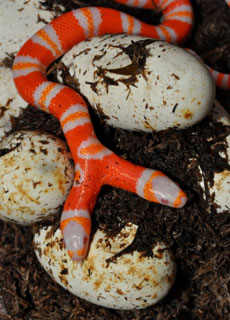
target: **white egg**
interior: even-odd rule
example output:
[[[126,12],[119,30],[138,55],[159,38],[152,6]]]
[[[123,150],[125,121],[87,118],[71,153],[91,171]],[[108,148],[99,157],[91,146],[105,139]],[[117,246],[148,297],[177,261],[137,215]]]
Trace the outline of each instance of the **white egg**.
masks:
[[[66,144],[61,140],[50,134],[33,131],[18,131],[6,137],[0,145],[0,165],[1,169],[0,178],[0,219],[26,225],[43,219],[60,211],[60,208],[63,204],[72,185],[74,176],[74,168],[71,159],[71,155],[68,150]]]
[[[116,35],[107,35],[100,37],[96,37],[78,44],[65,54],[62,61],[69,69],[70,74],[82,95],[83,94],[99,115],[104,118],[107,123],[113,126],[131,130],[158,131],[174,127],[181,129],[191,126],[205,117],[212,107],[215,94],[215,87],[212,77],[204,64],[192,54],[181,48],[165,42],[137,36],[120,34]]]
[[[216,172],[214,175],[214,182],[213,186],[209,186],[210,190],[210,194],[212,201],[216,208],[216,212],[219,213],[224,211],[227,210],[229,211],[230,205],[229,192],[230,194],[230,172],[229,170],[225,170],[217,174]],[[228,141],[228,157],[230,154],[229,149],[230,137],[229,137],[227,143]]]
[[[209,190],[210,198],[215,207],[217,213],[218,212],[219,213],[224,211],[225,210],[229,210],[230,206],[230,196],[229,198],[230,190],[230,170],[226,169],[221,172],[215,172],[214,174],[213,183],[208,182],[208,186]],[[220,152],[219,154],[222,158],[226,159],[229,165],[230,165],[230,135],[229,135],[220,143],[225,145],[225,150],[224,152]],[[226,119],[223,120],[226,121]]]
[[[216,100],[215,99],[213,108],[210,114],[210,118],[211,118],[213,122],[217,122],[221,123],[226,126],[230,126],[230,116],[229,114],[219,102],[219,101]]]
[[[197,172],[198,176],[198,184],[201,188],[201,194],[204,200],[207,201],[207,211],[210,211],[210,205],[214,205],[215,209],[217,213],[223,212],[225,210],[229,210],[230,206],[230,196],[229,198],[230,190],[230,170],[224,170],[221,172],[214,172],[213,181],[209,181],[205,176],[205,174],[199,162],[199,156],[195,159],[190,159],[190,166],[196,167]],[[230,126],[230,116],[220,103],[216,99],[212,111],[210,115],[212,122],[218,122],[223,124],[223,126]],[[220,143],[225,145],[225,152],[220,152],[219,155],[223,158],[227,159],[229,166],[230,164],[230,135],[228,135],[224,141],[223,139]],[[217,142],[212,146],[213,150],[217,145]]]
[[[43,8],[38,0],[16,0],[12,1],[0,1],[0,32],[1,36],[0,47],[0,141],[11,128],[11,117],[18,117],[21,108],[25,108],[28,104],[20,97],[15,87],[10,66],[6,67],[3,61],[9,58],[8,54],[12,55],[16,53],[27,39],[29,39],[33,33],[37,31],[54,18],[54,12],[46,10]]]
[[[27,39],[46,24],[54,18],[54,12],[46,10],[41,5],[40,1],[36,0],[27,0],[25,3],[25,0],[16,0],[12,1],[0,1],[0,12],[1,16],[0,25],[1,36],[0,51],[0,61],[7,57],[6,53],[16,53]]]
[[[137,226],[129,223],[121,231],[116,237],[109,238],[103,229],[97,231],[94,236],[91,243],[88,255],[81,263],[71,260],[66,251],[60,229],[52,232],[52,227],[46,227],[41,229],[34,237],[34,247],[38,259],[49,275],[63,287],[75,295],[90,302],[104,307],[127,310],[144,308],[156,303],[160,300],[168,293],[174,282],[176,266],[170,251],[166,247],[164,243],[157,243],[153,249],[153,257],[145,257],[142,252],[124,253],[116,257],[114,256],[132,243],[136,234]]]

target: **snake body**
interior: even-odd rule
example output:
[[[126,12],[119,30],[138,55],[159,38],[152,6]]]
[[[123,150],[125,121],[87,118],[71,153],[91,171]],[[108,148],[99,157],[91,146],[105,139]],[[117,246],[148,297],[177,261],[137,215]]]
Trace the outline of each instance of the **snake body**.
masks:
[[[60,224],[67,251],[72,259],[80,261],[85,257],[87,253],[91,227],[91,215],[102,185],[106,184],[124,189],[133,192],[150,201],[178,208],[185,205],[187,197],[180,187],[161,172],[133,164],[121,158],[102,145],[96,137],[85,102],[81,96],[71,88],[47,80],[46,69],[51,63],[78,43],[88,38],[109,33],[124,33],[135,34],[165,40],[171,42],[181,43],[187,38],[192,28],[193,12],[189,0],[118,0],[124,4],[152,9],[157,5],[162,11],[163,19],[161,24],[157,26],[148,25],[124,13],[112,9],[96,7],[90,7],[73,10],[55,19],[34,35],[25,43],[18,53],[14,61],[13,68],[14,81],[19,93],[27,102],[36,107],[52,114],[59,120],[71,152],[75,165],[75,177],[73,185],[65,203]]]

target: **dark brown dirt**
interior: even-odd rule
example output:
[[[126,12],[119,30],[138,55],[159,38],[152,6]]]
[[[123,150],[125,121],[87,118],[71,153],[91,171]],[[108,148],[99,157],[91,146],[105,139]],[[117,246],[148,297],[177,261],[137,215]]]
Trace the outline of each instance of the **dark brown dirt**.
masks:
[[[189,201],[186,207],[178,210],[153,204],[127,192],[106,186],[102,189],[93,215],[94,229],[101,223],[106,224],[108,233],[116,233],[128,221],[132,221],[139,225],[137,237],[129,250],[144,250],[148,254],[155,240],[165,240],[175,255],[178,271],[176,282],[170,293],[161,303],[143,310],[125,311],[111,310],[93,305],[75,297],[56,284],[46,273],[37,261],[32,246],[33,235],[39,226],[21,227],[0,221],[1,234],[0,241],[0,289],[8,314],[4,316],[0,314],[0,319],[29,320],[66,320],[84,320],[116,320],[121,319],[144,320],[199,320],[230,320],[230,210],[217,215],[213,205],[207,213],[207,202],[203,201],[198,184],[199,174],[189,159],[196,157],[204,172],[206,180],[212,181],[214,173],[229,167],[228,163],[218,156],[218,152],[225,147],[221,143],[229,133],[230,129],[216,124],[212,124],[208,117],[200,124],[189,129],[181,131],[170,130],[166,132],[149,134],[128,132],[118,129],[114,129],[106,125],[92,113],[92,117],[98,137],[107,146],[121,156],[135,163],[161,170],[180,183],[189,196]],[[193,33],[185,46],[193,49],[210,65],[230,74],[230,10],[222,0],[192,0],[196,18]],[[57,121],[51,116],[29,107],[19,118],[14,120],[14,130],[23,129],[39,129],[53,133],[63,138],[62,132]],[[148,22],[157,23],[160,14],[126,8],[107,0],[89,0],[87,5],[94,5],[109,6],[120,9]],[[51,9],[55,3],[64,3],[67,10],[86,5],[87,1],[65,0],[46,0],[47,8]],[[230,113],[230,92],[217,89],[217,98]],[[215,142],[219,142],[218,147],[214,147]]]

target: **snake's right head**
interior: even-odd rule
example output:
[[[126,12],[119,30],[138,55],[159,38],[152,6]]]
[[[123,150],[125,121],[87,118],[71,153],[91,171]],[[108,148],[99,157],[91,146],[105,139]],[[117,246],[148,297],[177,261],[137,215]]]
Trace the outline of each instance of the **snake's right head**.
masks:
[[[171,179],[161,172],[156,170],[149,169],[145,169],[142,174],[138,181],[137,186],[137,194],[149,201],[165,205],[176,208],[180,208],[184,206],[187,201],[187,197],[185,193],[181,190],[177,183],[173,182]]]

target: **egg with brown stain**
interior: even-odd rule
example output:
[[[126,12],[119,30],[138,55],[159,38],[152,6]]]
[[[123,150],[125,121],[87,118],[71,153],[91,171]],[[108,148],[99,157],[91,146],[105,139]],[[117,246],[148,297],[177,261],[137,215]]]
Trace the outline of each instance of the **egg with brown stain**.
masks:
[[[72,163],[72,158],[65,142],[50,134],[33,131],[18,131],[6,137],[0,145],[0,165],[1,169],[0,180],[0,219],[26,225],[38,221],[42,220],[49,216],[59,212],[65,200],[72,185],[74,177],[74,167]]]
[[[194,125],[206,116],[211,110],[215,94],[215,86],[210,73],[205,65],[196,57],[189,52],[177,46],[158,40],[132,35],[120,34],[92,38],[79,43],[63,56],[62,61],[68,69],[73,82],[80,92],[89,102],[97,113],[110,125],[128,130],[149,131],[158,131],[170,128],[182,129]],[[60,75],[58,80],[62,81]]]
[[[218,213],[224,212],[225,210],[229,211],[230,205],[230,196],[229,198],[230,190],[230,169],[226,168],[225,170],[218,172],[214,172],[213,177],[213,181],[206,181],[206,184],[204,184],[204,198],[205,196],[205,189],[208,188],[208,192],[210,200],[209,200],[215,208],[215,211]],[[230,115],[218,101],[215,101],[215,105],[213,109],[212,115],[212,120],[220,123],[224,126],[230,127]],[[219,156],[227,162],[230,168],[230,133],[218,143],[213,144],[212,148],[214,149],[218,148],[218,144],[222,144],[222,150],[224,151],[219,151]]]
[[[26,108],[28,103],[22,99],[18,93],[14,84],[11,66],[13,56],[17,53],[23,43],[30,38],[32,34],[36,32],[55,17],[54,11],[44,10],[45,7],[41,5],[40,1],[34,0],[15,0],[13,1],[0,1],[0,32],[1,36],[0,45],[0,141],[6,136],[6,132],[8,132],[12,129],[12,125],[11,121],[12,117],[18,117],[22,108]]]
[[[207,175],[202,165],[202,161],[200,161],[199,156],[190,159],[190,164],[189,162],[188,168],[193,168],[197,177],[197,183],[200,190],[201,196],[205,202],[206,211],[209,212],[214,208],[213,212],[217,213],[221,213],[230,208],[230,168],[230,134],[228,134],[230,127],[230,115],[216,99],[210,116],[211,123],[220,123],[223,127],[222,134],[219,139],[213,140],[211,135],[208,141],[210,151],[209,152],[211,156],[216,158],[214,160],[217,164],[220,162],[225,164],[226,169],[220,170],[217,168],[213,170],[212,174]]]
[[[109,308],[124,310],[140,309],[145,308],[158,302],[168,293],[174,282],[176,266],[171,253],[164,243],[158,243],[152,248],[153,256],[146,256],[141,252],[134,251],[129,253],[120,253],[133,242],[137,230],[137,226],[129,222],[115,237],[109,237],[103,228],[97,230],[93,237],[87,257],[80,263],[72,260],[66,251],[60,229],[52,231],[52,227],[46,227],[41,229],[34,237],[34,246],[37,257],[41,264],[51,277],[63,287],[73,294],[92,303]]]

